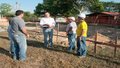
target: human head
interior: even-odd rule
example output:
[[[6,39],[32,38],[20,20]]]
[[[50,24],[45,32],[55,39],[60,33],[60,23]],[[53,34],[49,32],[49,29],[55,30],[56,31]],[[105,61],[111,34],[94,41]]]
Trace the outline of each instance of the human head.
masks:
[[[74,22],[75,21],[75,17],[68,17],[68,21],[70,22]]]
[[[78,15],[78,21],[83,20],[87,17],[86,16],[84,13],[82,13]]]
[[[49,12],[45,12],[44,16],[45,14],[45,17],[50,17],[50,13]]]
[[[15,14],[17,16],[23,17],[24,15],[24,11],[22,10],[17,10]]]

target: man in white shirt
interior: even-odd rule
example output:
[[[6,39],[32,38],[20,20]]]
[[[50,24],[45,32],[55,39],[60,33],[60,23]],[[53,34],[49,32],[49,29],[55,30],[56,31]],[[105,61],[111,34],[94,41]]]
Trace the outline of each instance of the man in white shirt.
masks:
[[[49,12],[45,12],[45,17],[41,18],[40,22],[40,26],[43,28],[44,40],[44,44],[47,48],[49,44],[51,48],[52,46],[53,48],[53,40],[52,42],[53,38],[53,29],[55,26],[55,22],[54,18],[50,17],[50,13]],[[48,40],[48,38],[49,38],[49,39]]]
[[[69,47],[68,50],[70,53],[74,48],[75,50],[75,45],[76,33],[77,26],[75,22],[75,18],[73,17],[68,17],[68,23],[70,24],[67,25],[66,32],[68,36]]]

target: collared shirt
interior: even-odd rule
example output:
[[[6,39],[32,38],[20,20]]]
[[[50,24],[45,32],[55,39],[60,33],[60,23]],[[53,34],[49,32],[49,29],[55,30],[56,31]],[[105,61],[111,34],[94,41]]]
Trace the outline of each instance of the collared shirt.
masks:
[[[83,29],[85,32],[83,35],[85,37],[87,37],[87,32],[88,28],[87,24],[83,19],[78,26],[76,32],[77,36],[80,36],[82,32]]]
[[[43,17],[45,18],[41,18],[40,23],[40,25],[43,27],[47,27],[45,26],[43,25],[46,24],[53,27],[55,26],[55,20],[54,19],[50,17],[49,18]]]

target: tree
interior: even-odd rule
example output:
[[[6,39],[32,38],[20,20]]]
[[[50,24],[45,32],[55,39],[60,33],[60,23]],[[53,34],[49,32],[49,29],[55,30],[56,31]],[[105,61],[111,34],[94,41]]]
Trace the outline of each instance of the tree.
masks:
[[[87,11],[98,12],[99,10],[99,12],[103,11],[104,7],[103,9],[103,5],[98,1],[100,0],[44,0],[43,4],[39,4],[37,5],[35,10],[35,14],[41,14],[41,12],[46,11],[52,12],[50,13],[55,16],[56,15],[69,16],[73,16],[74,14],[74,16],[78,14],[83,11]]]
[[[87,11],[94,12],[102,12],[104,10],[103,5],[103,4],[98,1],[100,0],[77,0],[77,2],[75,4],[75,8],[77,9],[81,12],[83,12],[87,10]]]
[[[38,19],[38,18],[35,14],[28,12],[24,12],[24,17],[23,17],[26,22],[31,21],[37,21]]]
[[[104,6],[105,11],[104,9],[104,11],[113,12],[120,12],[120,3],[110,2],[102,2]]]
[[[87,1],[91,3],[89,7],[90,11],[93,12],[100,12],[104,11],[104,8],[102,3],[98,0],[88,0],[90,1]]]
[[[2,3],[1,5],[0,3],[0,14],[2,14],[4,16],[8,15],[11,10],[12,10],[11,5],[6,3]]]
[[[36,6],[35,13],[36,14],[38,15],[45,11],[49,11],[51,14],[55,16],[56,15],[61,15],[66,16],[74,14],[79,13],[76,9],[73,8],[73,1],[75,0],[44,0],[44,3],[43,4],[39,4]]]
[[[35,15],[40,16],[42,13],[43,15],[43,11],[44,13],[46,6],[45,8],[44,4],[40,4],[40,2],[36,7],[36,9],[34,11]]]

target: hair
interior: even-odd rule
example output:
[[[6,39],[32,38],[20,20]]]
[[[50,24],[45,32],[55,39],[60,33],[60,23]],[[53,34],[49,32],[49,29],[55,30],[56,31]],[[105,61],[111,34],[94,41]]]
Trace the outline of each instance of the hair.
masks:
[[[24,13],[24,11],[22,10],[17,10],[15,14],[17,16],[18,16]]]
[[[50,12],[46,11],[47,12],[43,12],[45,13],[43,14],[48,13],[50,14]]]

